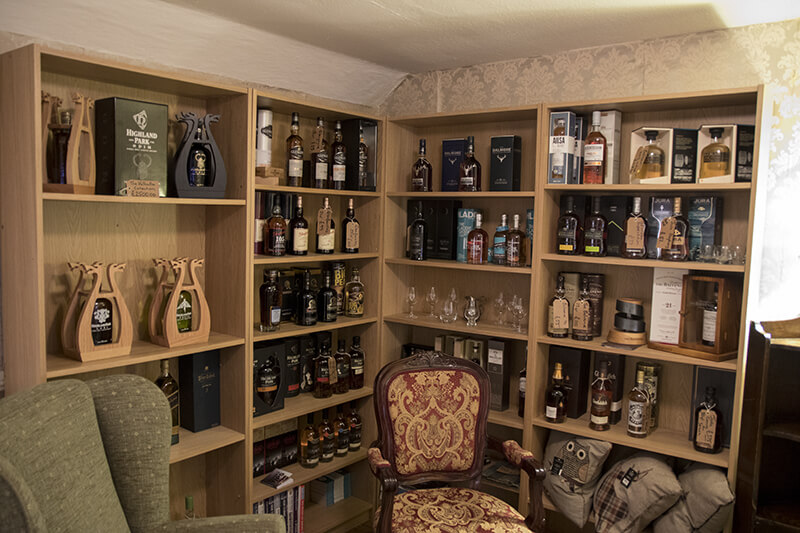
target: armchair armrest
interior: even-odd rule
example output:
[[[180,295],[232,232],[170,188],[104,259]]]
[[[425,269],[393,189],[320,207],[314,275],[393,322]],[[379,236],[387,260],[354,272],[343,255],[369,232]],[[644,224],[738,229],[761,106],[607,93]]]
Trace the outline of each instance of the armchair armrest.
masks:
[[[370,468],[379,481],[382,489],[381,502],[381,506],[377,530],[381,533],[390,533],[392,519],[394,495],[397,489],[398,483],[394,470],[390,462],[383,457],[380,449],[376,447],[371,447],[368,451],[367,457]]]
[[[495,438],[488,436],[488,443],[489,448],[502,453],[508,462],[526,472],[528,476],[529,490],[529,513],[525,520],[526,525],[534,532],[541,533],[545,532],[545,514],[543,504],[543,483],[546,473],[542,465],[531,452],[522,448],[516,441],[510,440],[502,442]]]

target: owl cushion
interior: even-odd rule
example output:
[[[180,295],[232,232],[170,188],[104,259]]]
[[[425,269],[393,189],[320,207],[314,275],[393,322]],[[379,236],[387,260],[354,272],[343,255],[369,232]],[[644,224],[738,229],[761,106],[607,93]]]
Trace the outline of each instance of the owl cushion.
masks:
[[[640,532],[653,520],[675,504],[681,494],[681,486],[671,469],[662,458],[651,454],[640,453],[615,464],[609,469],[598,484],[593,503],[597,533],[617,533]],[[683,530],[676,528],[675,532]]]
[[[678,477],[682,488],[683,494],[676,504],[654,522],[654,533],[671,533],[677,531],[691,531],[699,533],[717,533],[722,530],[734,507],[734,496],[731,491],[725,473],[719,469],[698,463],[692,466]]]
[[[585,524],[590,514],[595,486],[599,477],[604,463],[612,447],[608,442],[579,437],[555,431],[551,431],[545,452],[544,463],[546,474],[544,485],[549,497],[556,507],[568,518],[580,527]]]

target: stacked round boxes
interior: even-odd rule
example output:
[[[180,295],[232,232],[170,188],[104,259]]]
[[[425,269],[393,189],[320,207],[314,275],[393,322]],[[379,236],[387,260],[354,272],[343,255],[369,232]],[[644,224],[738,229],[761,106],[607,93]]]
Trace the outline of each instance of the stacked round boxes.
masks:
[[[641,300],[633,298],[621,298],[616,301],[616,308],[617,312],[614,318],[614,326],[609,332],[608,337],[608,341],[612,343],[630,346],[642,345],[646,343],[646,339],[644,315],[644,309]]]

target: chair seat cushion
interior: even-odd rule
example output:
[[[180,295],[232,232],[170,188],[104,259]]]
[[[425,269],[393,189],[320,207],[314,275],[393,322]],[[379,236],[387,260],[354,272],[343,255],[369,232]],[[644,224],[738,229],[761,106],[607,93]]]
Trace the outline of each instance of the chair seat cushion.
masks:
[[[463,488],[448,488],[415,490],[396,495],[394,499],[392,521],[392,531],[398,533],[417,533],[427,531],[442,533],[497,533],[528,532],[523,516],[515,509],[501,500],[490,495],[474,490]]]

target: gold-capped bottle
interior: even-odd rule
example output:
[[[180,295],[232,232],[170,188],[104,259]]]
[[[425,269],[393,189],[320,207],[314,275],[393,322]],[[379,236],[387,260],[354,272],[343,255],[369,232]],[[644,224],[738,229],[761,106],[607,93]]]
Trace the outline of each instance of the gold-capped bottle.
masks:
[[[545,415],[545,419],[550,422],[557,423],[564,423],[566,416],[566,407],[568,399],[568,390],[563,386],[562,363],[556,362],[554,366],[554,370],[552,378],[552,384],[546,393],[545,404],[546,408]]]
[[[300,465],[305,468],[313,468],[319,465],[321,451],[319,434],[314,426],[313,417],[313,413],[307,413],[307,424],[304,429],[300,432]]]

